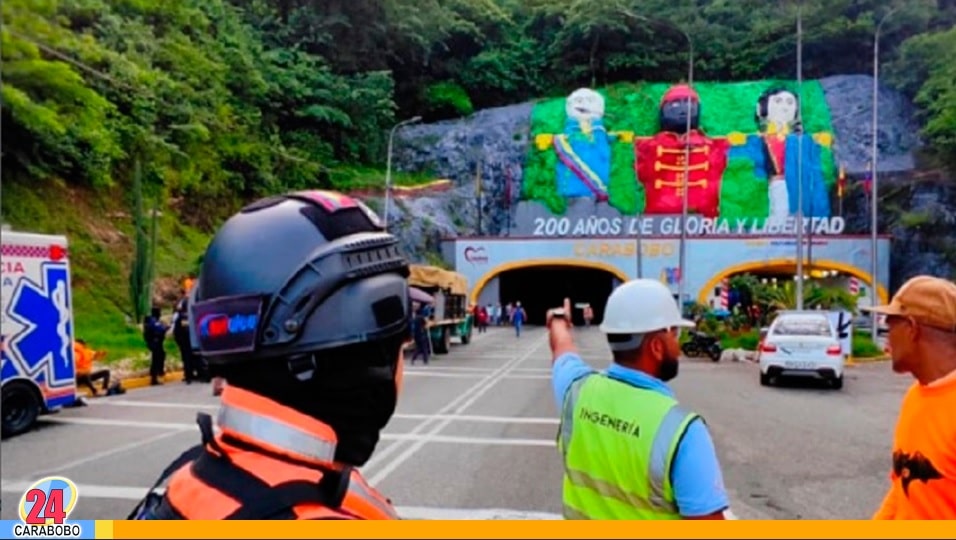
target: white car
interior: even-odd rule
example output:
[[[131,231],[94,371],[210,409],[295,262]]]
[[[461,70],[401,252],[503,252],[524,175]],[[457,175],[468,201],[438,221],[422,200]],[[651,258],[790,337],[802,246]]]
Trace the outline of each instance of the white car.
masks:
[[[841,347],[837,332],[824,311],[782,311],[775,318],[761,344],[759,354],[760,384],[766,386],[779,377],[808,377],[828,381],[833,388],[838,389],[842,388],[846,354]]]

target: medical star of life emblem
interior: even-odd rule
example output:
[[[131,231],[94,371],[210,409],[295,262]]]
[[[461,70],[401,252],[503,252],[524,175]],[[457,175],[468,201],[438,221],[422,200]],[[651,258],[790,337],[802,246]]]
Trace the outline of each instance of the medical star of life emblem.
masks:
[[[24,277],[18,282],[11,296],[7,311],[9,317],[23,327],[7,344],[9,359],[15,362],[23,375],[38,380],[37,376],[42,373],[42,379],[50,387],[72,385],[74,381],[71,310],[68,269],[65,263],[47,263],[41,265],[41,284]]]

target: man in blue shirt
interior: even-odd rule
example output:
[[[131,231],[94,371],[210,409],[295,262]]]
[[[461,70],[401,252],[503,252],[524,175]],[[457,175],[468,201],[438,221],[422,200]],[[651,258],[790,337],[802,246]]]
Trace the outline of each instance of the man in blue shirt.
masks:
[[[559,411],[563,409],[566,395],[575,381],[591,374],[614,378],[635,387],[675,397],[666,382],[677,376],[679,352],[677,328],[693,324],[682,320],[670,292],[661,284],[653,280],[635,280],[616,289],[609,300],[601,330],[607,333],[615,362],[604,372],[599,372],[586,363],[577,352],[566,316],[559,310],[552,310],[547,317],[552,354],[554,399]],[[681,439],[669,472],[677,510],[683,519],[733,519],[713,441],[704,422],[699,417],[690,423]],[[627,332],[622,330],[642,327],[647,330],[641,333]]]
[[[525,319],[526,314],[524,309],[520,301],[516,303],[512,317],[512,321],[515,328],[516,333],[516,337],[520,338],[522,325]]]

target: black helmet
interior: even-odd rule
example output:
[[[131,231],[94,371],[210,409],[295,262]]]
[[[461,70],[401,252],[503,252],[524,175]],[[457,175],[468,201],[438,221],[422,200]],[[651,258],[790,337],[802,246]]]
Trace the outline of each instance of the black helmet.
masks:
[[[221,365],[267,358],[291,357],[343,346],[386,339],[407,332],[409,307],[407,278],[409,270],[395,237],[385,232],[379,218],[361,202],[336,192],[307,191],[266,198],[250,204],[223,224],[206,250],[200,274],[190,296],[189,311],[193,337],[201,355],[211,364]]]

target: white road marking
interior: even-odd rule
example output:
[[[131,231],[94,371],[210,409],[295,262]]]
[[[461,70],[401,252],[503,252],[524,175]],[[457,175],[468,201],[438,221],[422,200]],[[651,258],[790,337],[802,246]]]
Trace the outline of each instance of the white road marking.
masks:
[[[424,444],[430,442],[460,444],[477,444],[523,446],[554,446],[555,442],[549,439],[519,438],[513,438],[503,437],[493,438],[439,435],[435,433],[424,434],[414,433],[390,433],[386,432],[381,434],[381,440],[406,441],[415,441]],[[54,423],[84,425],[93,425],[134,428],[149,428],[171,430],[175,433],[198,429],[195,423],[156,422],[150,421],[123,420],[96,418],[52,418],[48,420]],[[93,460],[112,455],[112,451],[103,456],[95,455],[80,461]],[[59,468],[70,468],[79,463],[72,463]],[[456,417],[448,415],[447,423]],[[137,443],[134,447],[144,443]]]
[[[405,373],[411,373],[428,372],[432,370],[465,372],[484,373],[490,373],[496,370],[496,368],[481,368],[477,367],[455,366],[434,365],[434,364],[427,367],[406,367],[404,370]],[[513,359],[513,356],[509,357]]]
[[[485,375],[480,372],[448,372],[434,370],[436,371],[405,371],[403,375],[410,377],[444,378],[452,378],[471,379],[483,377]]]
[[[405,440],[416,441],[416,445],[423,445],[430,442],[440,443],[463,444],[490,445],[519,446],[533,446],[552,447],[556,446],[555,440],[548,439],[518,438],[499,437],[497,438],[475,437],[421,434],[403,434],[383,433],[381,436],[382,440],[396,440],[400,441]]]
[[[486,384],[494,381],[499,377],[506,373],[508,368],[516,365],[522,359],[515,359],[506,363],[487,375],[463,392],[457,397],[433,413],[432,417],[427,418],[413,428],[411,433],[416,434],[427,429],[432,422],[436,420],[438,416],[447,414],[452,412],[456,414],[463,411],[455,408],[477,392],[482,391]],[[389,446],[374,454],[364,467],[366,471],[376,467],[379,463],[388,462],[391,455],[402,447],[401,443]],[[538,339],[543,343],[547,336],[545,335]],[[533,343],[532,350],[540,344]]]
[[[532,424],[559,425],[559,419],[550,417],[519,417],[475,415],[405,413],[395,413],[392,418],[402,420],[447,419],[464,422],[500,423],[509,424]],[[211,410],[218,409],[219,404],[209,405],[172,402],[126,401],[117,401],[106,403],[101,401],[96,405],[110,405],[136,407],[163,408],[178,408],[192,410],[206,409]],[[79,423],[72,420],[82,420],[82,417],[73,418],[67,417],[44,417],[42,421],[59,421],[63,423]],[[116,421],[120,422],[139,422],[137,421]],[[139,425],[139,423],[134,423],[129,425]],[[192,427],[196,424],[188,424]]]
[[[399,414],[394,414],[393,418],[404,419],[425,419],[429,418],[440,419],[449,419],[453,421],[516,424],[532,424],[555,425],[559,425],[559,419],[548,417],[508,417],[476,415],[462,415],[444,414],[440,415],[426,414]]]
[[[519,357],[505,364],[500,370],[483,380],[484,384],[480,383],[461,397],[466,398],[460,403],[456,403],[457,399],[437,412],[437,414],[446,414],[450,412],[454,415],[460,414],[473,404],[518,366],[537,352],[540,347],[547,342],[547,335],[543,335],[535,340],[530,348]],[[415,442],[396,457],[388,460],[382,469],[376,471],[374,475],[370,476],[369,481],[372,485],[379,485],[393,472],[416,453],[428,442],[428,438]],[[446,418],[430,429],[427,434],[428,437],[436,435],[453,421]],[[416,429],[429,424],[432,420],[424,420]],[[384,449],[384,453],[400,445],[396,444]],[[374,455],[371,461],[376,460]]]
[[[56,472],[77,467],[124,452],[148,445],[158,441],[178,435],[185,430],[179,429],[134,442],[86,455],[82,458],[59,465],[36,473],[38,479],[48,475],[55,474]]]
[[[195,422],[188,423],[184,422],[162,422],[139,420],[129,420],[85,417],[52,417],[42,419],[43,422],[62,424],[107,426],[133,428],[154,429],[159,429],[177,431],[184,431],[194,429],[198,429]]]
[[[195,409],[219,409],[219,403],[202,404],[198,403],[166,402],[152,401],[115,400],[111,400],[107,398],[103,399],[91,400],[87,401],[88,405],[101,406],[143,407],[150,408],[172,408]]]
[[[411,520],[563,520],[561,514],[507,509],[472,509],[398,506],[396,510],[402,519]]]
[[[477,509],[408,506],[399,506],[395,508],[402,519],[413,520],[560,520],[563,516],[553,513],[508,509],[487,508]],[[138,501],[142,499],[149,490],[148,486],[140,487],[79,484],[77,488],[81,498],[100,498]],[[0,484],[3,492],[21,494],[31,487],[34,482],[26,481],[1,479]]]

